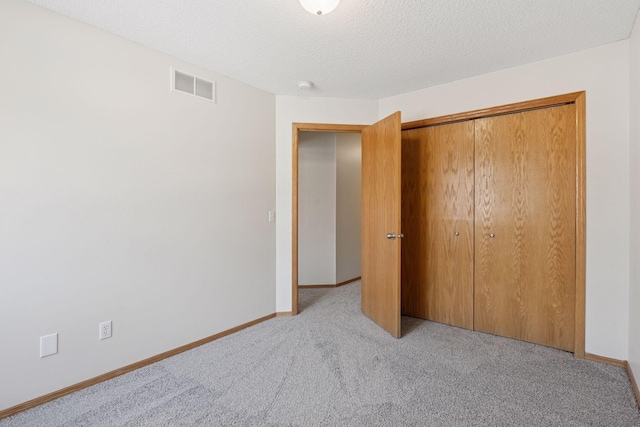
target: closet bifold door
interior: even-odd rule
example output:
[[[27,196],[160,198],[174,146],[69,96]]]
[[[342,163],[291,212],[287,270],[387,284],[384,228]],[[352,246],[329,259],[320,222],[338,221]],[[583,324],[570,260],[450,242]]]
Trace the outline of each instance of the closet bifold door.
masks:
[[[553,347],[570,351],[574,351],[576,232],[576,145],[576,122],[575,103],[519,113],[479,119],[475,121],[476,148],[475,165],[476,186],[475,207],[475,293],[474,322],[476,330]]]
[[[473,330],[473,264],[474,242],[473,223],[474,211],[474,125],[472,121],[454,123],[402,131],[402,228],[405,235],[402,247],[402,314]]]

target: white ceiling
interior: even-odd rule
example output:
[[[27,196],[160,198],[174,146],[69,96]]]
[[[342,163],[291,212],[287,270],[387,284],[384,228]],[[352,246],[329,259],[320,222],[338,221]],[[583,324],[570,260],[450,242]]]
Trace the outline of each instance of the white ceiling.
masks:
[[[28,1],[276,94],[357,98],[380,98],[584,49],[628,38],[640,5],[640,0],[343,0],[332,13],[321,16],[311,15],[295,0],[30,0]],[[299,80],[312,80],[318,87],[310,92],[302,92],[296,87]]]

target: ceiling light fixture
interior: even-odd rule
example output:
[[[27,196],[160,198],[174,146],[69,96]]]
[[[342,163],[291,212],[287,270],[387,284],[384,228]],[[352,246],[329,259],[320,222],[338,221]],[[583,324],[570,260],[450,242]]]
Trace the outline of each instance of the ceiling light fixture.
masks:
[[[337,6],[340,0],[299,0],[301,5],[309,12],[316,15],[321,15],[329,13],[334,10]]]

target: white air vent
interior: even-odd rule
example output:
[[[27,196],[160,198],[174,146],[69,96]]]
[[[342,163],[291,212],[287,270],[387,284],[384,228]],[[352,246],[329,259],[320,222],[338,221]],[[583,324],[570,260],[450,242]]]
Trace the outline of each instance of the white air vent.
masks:
[[[215,83],[172,68],[171,71],[171,90],[187,94],[211,101],[215,103]]]

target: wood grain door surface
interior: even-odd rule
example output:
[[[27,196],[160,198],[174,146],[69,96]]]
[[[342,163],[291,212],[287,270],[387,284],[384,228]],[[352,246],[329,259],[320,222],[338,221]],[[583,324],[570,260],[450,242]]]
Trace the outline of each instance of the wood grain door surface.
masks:
[[[476,153],[475,160],[476,195],[475,200],[475,298],[474,321],[476,330],[571,351],[574,351],[576,230],[576,182],[575,157],[576,123],[575,104],[475,120]]]
[[[402,246],[402,313],[408,315],[473,330],[473,292],[474,220],[474,125],[473,120],[402,131],[402,227],[405,237]]]
[[[395,337],[401,337],[400,286],[401,239],[386,239],[387,233],[400,234],[401,229],[401,117],[398,112],[362,130],[362,312]]]

